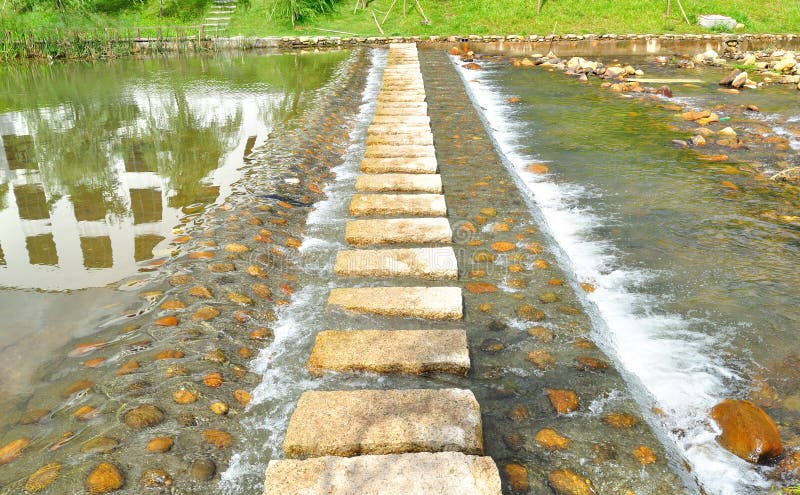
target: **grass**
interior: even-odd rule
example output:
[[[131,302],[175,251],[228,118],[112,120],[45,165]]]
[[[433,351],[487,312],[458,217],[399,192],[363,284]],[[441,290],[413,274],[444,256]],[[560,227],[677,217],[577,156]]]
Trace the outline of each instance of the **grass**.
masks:
[[[536,14],[536,0],[420,0],[431,25],[421,25],[422,18],[412,2],[407,0],[407,15],[403,17],[403,0],[397,0],[394,9],[382,27],[386,35],[519,34],[558,34],[697,33],[713,32],[695,24],[697,16],[711,13],[731,16],[744,24],[742,32],[761,33],[787,33],[800,31],[800,2],[775,0],[681,0],[692,24],[688,26],[682,18],[676,1],[672,2],[671,16],[666,17],[666,1],[640,0],[544,0],[540,16]],[[297,35],[318,36],[330,34],[317,28],[353,33],[362,36],[380,36],[370,11],[381,21],[393,0],[373,0],[366,11],[360,10],[354,14],[352,0],[339,3],[333,14],[317,17],[297,26],[270,18],[272,0],[250,0],[250,9],[238,9],[229,27],[229,34],[254,36],[277,35]]]
[[[536,14],[536,0],[419,0],[431,24],[425,26],[413,0],[406,0],[407,13],[403,15],[403,0],[398,0],[382,28],[387,36],[477,34],[549,34],[704,33],[713,32],[695,25],[697,15],[711,13],[731,16],[746,25],[740,32],[757,33],[787,33],[800,31],[800,2],[777,0],[682,0],[692,26],[683,21],[676,1],[672,2],[671,16],[666,16],[666,1],[640,0],[543,0],[541,15]],[[296,27],[288,20],[272,18],[274,0],[240,0],[240,5],[234,14],[226,35],[279,36],[294,35],[317,36],[331,35],[348,36],[323,30],[331,30],[363,36],[380,36],[371,13],[381,20],[390,7],[393,0],[372,0],[366,9],[353,13],[354,0],[339,0],[333,13],[312,17]],[[46,10],[23,13],[12,12],[8,6],[0,12],[0,33],[7,29],[14,32],[46,30],[101,30],[109,26],[124,31],[135,26],[183,26],[202,23],[202,15],[187,19],[158,17],[157,0],[150,0],[144,8],[115,15],[77,13],[64,15]]]

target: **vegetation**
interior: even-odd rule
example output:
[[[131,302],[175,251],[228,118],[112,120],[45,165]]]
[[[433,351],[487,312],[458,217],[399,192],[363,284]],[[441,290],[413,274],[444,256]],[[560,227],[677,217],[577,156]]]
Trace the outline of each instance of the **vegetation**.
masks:
[[[738,32],[763,33],[779,33],[796,32],[800,23],[800,3],[775,0],[681,0],[691,24],[686,24],[675,0],[670,15],[666,14],[667,1],[639,0],[543,0],[541,13],[536,14],[537,0],[503,0],[499,2],[475,0],[365,0],[366,8],[357,8],[354,0],[240,0],[225,35],[266,36],[304,35],[376,36],[381,34],[376,22],[380,22],[385,35],[517,34],[614,33],[697,33],[712,32],[696,25],[698,15],[712,13],[732,16],[745,26]],[[7,41],[14,36],[53,40],[71,38],[77,48],[87,39],[102,40],[112,36],[127,37],[137,27],[172,26],[198,26],[202,22],[213,0],[4,0],[0,9],[0,33]],[[44,55],[58,56],[66,50],[61,49],[52,54],[43,49]],[[75,49],[81,58],[88,56]]]

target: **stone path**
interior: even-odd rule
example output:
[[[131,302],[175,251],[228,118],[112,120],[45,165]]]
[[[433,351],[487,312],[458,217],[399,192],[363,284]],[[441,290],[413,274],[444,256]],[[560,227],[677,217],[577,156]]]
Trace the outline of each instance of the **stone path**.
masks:
[[[391,44],[373,124],[369,127],[367,148],[356,187],[358,191],[350,205],[351,216],[380,217],[347,221],[345,236],[347,243],[364,249],[340,251],[334,272],[338,277],[367,276],[380,279],[387,284],[376,287],[344,287],[332,289],[328,303],[354,314],[364,313],[399,319],[403,317],[453,321],[454,328],[445,330],[348,330],[346,319],[341,324],[346,328],[320,332],[308,363],[309,372],[316,377],[330,371],[393,373],[441,372],[465,376],[470,366],[465,332],[457,324],[463,317],[461,288],[445,285],[457,276],[457,263],[450,245],[452,236],[439,176],[415,44]],[[331,495],[418,494],[500,495],[501,491],[498,471],[493,460],[483,456],[483,438],[480,408],[472,392],[464,389],[416,389],[402,390],[310,391],[302,395],[290,420],[283,448],[287,457],[306,460],[271,460],[266,473],[265,495],[327,494]],[[422,279],[441,280],[440,286],[424,287],[402,284],[402,279]],[[404,249],[384,249],[385,244],[400,244]]]
[[[237,4],[236,0],[213,0],[212,6],[204,20],[203,25],[207,34],[218,34],[226,29],[233,13],[236,10]]]

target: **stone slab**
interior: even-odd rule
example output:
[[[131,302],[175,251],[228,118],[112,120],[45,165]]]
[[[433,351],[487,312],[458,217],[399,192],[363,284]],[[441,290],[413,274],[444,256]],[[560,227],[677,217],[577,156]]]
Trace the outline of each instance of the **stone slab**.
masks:
[[[339,251],[334,265],[334,273],[339,276],[353,276],[383,278],[388,277],[410,277],[426,279],[457,279],[458,275],[457,260],[451,247],[388,249],[366,250],[351,250]]]
[[[399,373],[420,375],[426,373],[445,373],[466,376],[470,368],[470,363],[465,330],[331,330],[319,332],[316,337],[315,344],[306,366],[311,375],[320,377],[325,371],[348,372]]]
[[[361,288],[335,288],[331,290],[328,300],[328,305],[340,307],[345,310],[358,313],[395,317],[410,317],[434,320],[459,320],[463,318],[463,304],[461,291],[460,287],[365,287]]]
[[[405,116],[427,116],[427,107],[404,107],[400,108],[388,107],[383,107],[379,105],[376,106],[375,115],[382,115]]]
[[[361,192],[417,192],[438,193],[442,193],[442,183],[441,176],[437,174],[363,174],[356,177],[355,190]]]
[[[417,124],[415,123],[407,124],[401,121],[391,123],[381,122],[372,124],[368,129],[368,136],[373,135],[409,134],[418,134],[427,135],[431,134],[430,127],[426,124]]]
[[[426,96],[424,92],[414,91],[382,91],[377,98],[378,102],[396,102],[419,103],[425,102]]]
[[[310,391],[302,394],[291,417],[283,445],[284,452],[288,457],[301,458],[331,455],[348,457],[363,454],[396,454],[414,452],[433,452],[452,451],[475,455],[483,454],[482,428],[479,405],[471,391],[462,389],[411,389],[399,390]]]
[[[423,101],[401,101],[383,100],[379,100],[376,106],[376,109],[385,108],[422,108],[427,110],[427,104]]]
[[[399,145],[416,145],[433,146],[433,137],[431,131],[422,132],[399,134],[378,134],[368,135],[366,143],[369,147],[369,145],[383,144],[396,146]]]
[[[439,194],[356,194],[352,197],[349,207],[350,216],[421,216],[425,217],[446,216],[447,210],[444,196]]]
[[[491,457],[471,456],[456,452],[440,452],[436,453],[424,453],[358,456],[353,458],[329,456],[304,460],[271,460],[267,468],[263,495],[501,495],[501,483],[497,467]]]
[[[362,172],[369,173],[402,173],[425,174],[436,174],[438,166],[435,157],[421,157],[413,158],[391,157],[368,157],[363,159],[360,166]]]
[[[373,144],[367,146],[364,157],[367,158],[403,158],[401,159],[425,157],[426,158],[435,158],[435,149],[433,145],[391,145]]]
[[[410,218],[406,219],[391,219],[357,220],[346,222],[345,231],[346,240],[349,244],[357,246],[400,244],[450,244],[452,240],[452,232],[449,222],[446,218]]]
[[[395,125],[396,124],[412,126],[416,126],[423,125],[429,128],[430,122],[430,117],[426,115],[424,116],[374,116],[372,123],[373,125],[377,124],[386,123]]]

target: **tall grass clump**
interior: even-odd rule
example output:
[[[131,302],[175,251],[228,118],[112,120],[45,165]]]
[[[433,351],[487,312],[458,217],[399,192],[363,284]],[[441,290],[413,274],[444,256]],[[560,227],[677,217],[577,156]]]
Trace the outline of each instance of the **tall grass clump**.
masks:
[[[339,0],[270,0],[272,1],[270,18],[274,20],[281,21],[289,20],[293,26],[302,21],[307,20],[321,14],[332,13]]]

